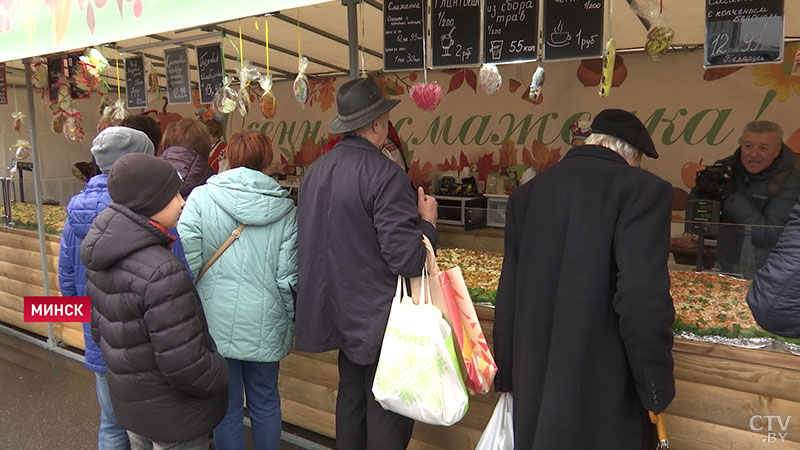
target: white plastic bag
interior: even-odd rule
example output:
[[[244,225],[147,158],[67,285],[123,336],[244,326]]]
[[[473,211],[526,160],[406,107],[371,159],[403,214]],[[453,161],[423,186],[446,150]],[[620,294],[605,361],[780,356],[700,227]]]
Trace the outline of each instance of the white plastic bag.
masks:
[[[461,420],[467,411],[469,400],[456,355],[451,330],[439,309],[426,300],[427,289],[422,289],[418,306],[404,292],[405,280],[399,275],[397,289],[392,305],[372,388],[375,398],[383,408],[424,423],[449,426]],[[427,284],[427,274],[423,273],[423,278]]]
[[[513,398],[511,393],[506,392],[502,394],[486,427],[477,445],[475,450],[513,450],[514,446],[513,419]]]

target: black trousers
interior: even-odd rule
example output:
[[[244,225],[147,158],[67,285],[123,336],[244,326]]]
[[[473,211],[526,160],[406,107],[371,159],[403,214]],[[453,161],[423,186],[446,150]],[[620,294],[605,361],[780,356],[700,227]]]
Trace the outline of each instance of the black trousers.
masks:
[[[383,409],[374,398],[372,386],[377,366],[377,362],[366,366],[357,364],[347,359],[340,350],[338,359],[339,383],[336,410],[336,445],[338,450],[405,450],[412,436],[414,420]]]

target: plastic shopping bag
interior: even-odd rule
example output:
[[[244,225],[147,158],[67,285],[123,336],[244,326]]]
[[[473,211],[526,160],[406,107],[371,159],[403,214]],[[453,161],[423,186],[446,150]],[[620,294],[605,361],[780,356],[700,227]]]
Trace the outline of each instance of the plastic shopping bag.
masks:
[[[488,393],[498,369],[489,348],[461,271],[459,267],[455,267],[442,272],[438,276],[449,312],[450,321],[466,370],[466,385],[469,393]]]
[[[498,368],[489,349],[460,268],[456,267],[440,272],[436,262],[435,254],[429,240],[423,236],[423,242],[427,250],[426,269],[430,275],[431,302],[439,308],[450,326],[455,339],[456,351],[459,355],[468,391],[472,394],[489,392]],[[411,279],[412,295],[417,298],[421,281],[420,277]]]
[[[427,289],[422,288],[418,306],[404,292],[405,280],[398,275],[398,286],[392,305],[372,388],[375,398],[383,408],[424,423],[436,425],[451,425],[462,419],[468,408],[468,396],[459,368],[450,328],[439,310],[426,299]],[[427,283],[427,274],[423,273],[423,284]]]
[[[507,392],[501,394],[500,398],[488,423],[476,446],[476,450],[513,450],[514,446],[513,417],[513,398],[511,393]]]

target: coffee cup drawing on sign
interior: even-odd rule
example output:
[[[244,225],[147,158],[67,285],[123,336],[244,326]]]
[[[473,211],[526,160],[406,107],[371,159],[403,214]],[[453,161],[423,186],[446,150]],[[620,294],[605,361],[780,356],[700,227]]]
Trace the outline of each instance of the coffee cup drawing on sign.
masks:
[[[548,43],[553,47],[563,47],[569,45],[572,39],[571,33],[564,31],[563,23],[561,19],[556,27],[549,35]]]

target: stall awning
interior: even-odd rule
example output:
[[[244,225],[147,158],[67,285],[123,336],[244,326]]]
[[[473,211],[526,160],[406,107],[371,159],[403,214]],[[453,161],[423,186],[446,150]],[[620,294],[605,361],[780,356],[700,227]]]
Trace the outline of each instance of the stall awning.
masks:
[[[283,0],[226,2],[218,0],[9,0],[0,3],[0,62],[8,61],[86,47],[111,42],[115,42],[156,33],[197,27],[270,12],[320,3],[320,0]]]

